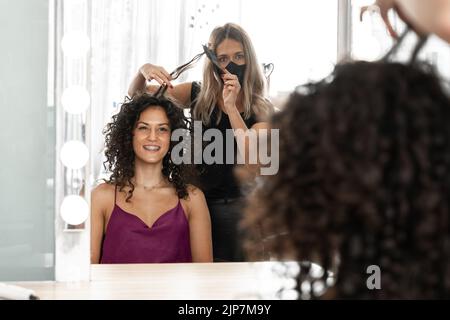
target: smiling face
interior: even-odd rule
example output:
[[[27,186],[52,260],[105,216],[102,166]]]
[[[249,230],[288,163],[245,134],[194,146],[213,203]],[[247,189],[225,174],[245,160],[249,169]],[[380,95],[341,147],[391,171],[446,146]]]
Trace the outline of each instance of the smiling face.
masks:
[[[133,149],[136,155],[136,159],[148,164],[156,164],[161,162],[168,151],[170,146],[170,140],[171,134],[170,123],[166,113],[163,108],[156,106],[152,106],[143,111],[140,116],[133,131]]]

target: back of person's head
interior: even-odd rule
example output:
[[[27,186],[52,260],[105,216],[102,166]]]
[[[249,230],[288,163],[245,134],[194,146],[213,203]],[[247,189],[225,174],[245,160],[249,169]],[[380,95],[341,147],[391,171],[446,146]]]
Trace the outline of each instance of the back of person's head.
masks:
[[[271,111],[271,106],[264,98],[266,85],[261,66],[258,61],[256,53],[251,40],[246,31],[238,25],[233,23],[229,23],[215,28],[211,33],[208,44],[208,47],[216,54],[217,47],[226,39],[231,39],[239,42],[242,46],[246,63],[246,69],[243,83],[241,88],[244,111],[244,118],[250,118],[252,111],[262,118],[266,117]],[[222,82],[215,73],[213,65],[209,59],[205,59],[202,88],[198,98],[194,112],[194,118],[201,120],[206,124],[209,124],[209,118],[214,107],[217,102],[217,97],[222,94]]]
[[[275,257],[303,261],[316,261],[328,270],[337,268],[337,281],[333,290],[336,298],[379,299],[450,298],[450,101],[433,70],[425,65],[408,66],[396,63],[377,63],[356,62],[338,66],[331,78],[318,83],[299,88],[293,93],[284,109],[273,118],[273,127],[280,129],[280,168],[278,174],[266,179],[248,208],[246,226],[261,226],[264,234],[287,233],[266,244]],[[367,267],[377,265],[381,272],[381,290],[369,290]],[[338,265],[332,265],[337,255]]]

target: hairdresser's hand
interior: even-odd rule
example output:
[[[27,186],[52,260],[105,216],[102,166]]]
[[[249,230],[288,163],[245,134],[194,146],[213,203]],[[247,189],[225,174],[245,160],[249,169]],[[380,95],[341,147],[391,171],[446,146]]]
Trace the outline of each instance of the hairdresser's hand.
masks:
[[[139,70],[142,75],[146,80],[150,81],[154,79],[155,80],[161,85],[166,84],[171,88],[173,88],[173,86],[170,81],[173,79],[170,75],[163,67],[154,65],[147,63],[142,66]]]
[[[374,6],[378,6],[380,10],[380,14],[391,36],[396,39],[399,37],[397,33],[394,29],[389,19],[388,14],[390,10],[394,10],[400,18],[402,20],[411,28],[418,34],[421,35],[425,34],[416,24],[411,22],[411,20],[407,18],[403,11],[403,8],[400,7],[398,3],[402,1],[396,0],[376,0],[372,6],[363,6],[360,12],[360,21],[362,21],[364,13],[371,7]]]
[[[376,0],[375,3],[370,6],[363,6],[360,11],[360,22],[361,20],[362,22],[364,13],[371,7],[375,6],[379,6],[381,16],[391,36],[396,39],[398,38],[398,35],[392,26],[390,22],[388,17],[388,13],[391,9],[395,9],[395,0]]]
[[[226,72],[221,76],[224,82],[223,92],[223,96],[224,104],[225,108],[228,109],[236,108],[236,101],[241,88],[237,76],[225,70]]]

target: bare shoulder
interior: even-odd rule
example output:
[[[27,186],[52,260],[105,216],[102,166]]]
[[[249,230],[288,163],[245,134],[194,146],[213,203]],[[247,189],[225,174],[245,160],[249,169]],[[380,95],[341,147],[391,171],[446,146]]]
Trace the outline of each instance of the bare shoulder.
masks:
[[[187,187],[188,195],[189,195],[189,199],[200,200],[206,199],[205,198],[203,191],[199,188],[193,185],[189,184]]]
[[[91,195],[92,201],[96,201],[99,205],[107,204],[113,202],[114,200],[115,190],[115,186],[112,184],[106,183],[102,183],[93,189]]]
[[[206,200],[204,194],[201,189],[193,185],[188,185],[187,188],[188,193],[188,197],[185,199],[183,201],[189,212],[197,212],[199,208],[207,207]]]
[[[188,197],[184,201],[187,211],[189,218],[200,217],[208,213],[208,207],[205,196],[202,190],[192,185],[188,185],[187,188],[188,193]]]

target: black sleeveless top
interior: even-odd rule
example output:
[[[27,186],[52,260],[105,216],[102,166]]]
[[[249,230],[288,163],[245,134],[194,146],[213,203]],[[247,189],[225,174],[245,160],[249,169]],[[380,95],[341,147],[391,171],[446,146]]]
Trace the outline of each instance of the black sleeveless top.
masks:
[[[227,141],[226,129],[232,129],[228,115],[222,112],[220,122],[217,124],[218,115],[220,114],[220,108],[216,105],[212,113],[209,125],[202,124],[203,133],[207,130],[213,128],[220,130],[223,138],[223,164],[219,164],[215,163],[208,165],[204,163],[199,167],[201,188],[204,193],[207,200],[213,200],[226,198],[227,199],[241,197],[241,190],[233,172],[234,164],[226,164],[227,154]],[[191,111],[192,119],[195,120],[193,111],[194,111],[196,100],[201,88],[199,82],[193,82],[191,92]],[[250,128],[257,122],[256,116],[252,114],[249,119],[244,119],[243,114],[241,114],[244,121],[247,127]],[[236,161],[237,149],[237,145],[234,136],[232,136],[234,148],[234,158]],[[205,142],[203,148],[204,148],[211,142]]]

